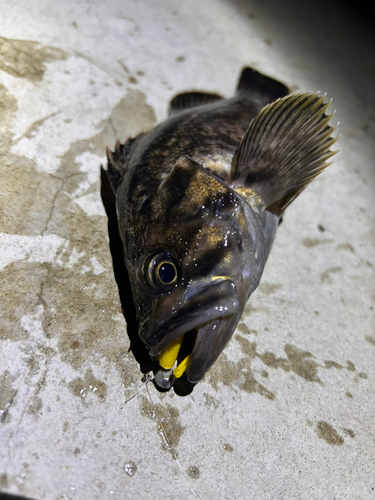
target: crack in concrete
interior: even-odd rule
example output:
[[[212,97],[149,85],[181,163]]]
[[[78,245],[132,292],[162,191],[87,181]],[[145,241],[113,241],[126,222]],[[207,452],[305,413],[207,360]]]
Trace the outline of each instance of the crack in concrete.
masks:
[[[56,192],[54,197],[52,201],[52,205],[50,213],[48,218],[46,222],[44,232],[43,230],[42,235],[43,237],[48,230],[48,227],[53,217],[53,214],[56,207],[55,208],[56,201],[60,194],[66,182],[64,178],[58,179],[61,183],[61,185]]]

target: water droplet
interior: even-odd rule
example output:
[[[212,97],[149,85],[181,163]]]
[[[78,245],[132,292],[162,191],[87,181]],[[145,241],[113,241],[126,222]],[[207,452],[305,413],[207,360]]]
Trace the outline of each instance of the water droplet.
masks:
[[[124,469],[125,473],[131,477],[136,473],[137,469],[137,467],[135,463],[133,462],[129,462],[124,465]]]

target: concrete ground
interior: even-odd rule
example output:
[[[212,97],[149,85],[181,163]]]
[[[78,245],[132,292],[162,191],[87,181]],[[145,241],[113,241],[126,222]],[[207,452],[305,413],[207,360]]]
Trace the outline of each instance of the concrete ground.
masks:
[[[69,500],[94,499],[375,499],[375,327],[374,232],[375,46],[369,14],[339,3],[298,1],[152,0],[0,1],[0,171],[0,283],[0,491],[37,499]],[[104,162],[105,147],[147,129],[166,117],[169,101],[177,93],[196,89],[231,96],[242,67],[249,65],[283,82],[293,90],[322,90],[333,96],[342,135],[336,160],[287,210],[258,291],[252,297],[232,341],[206,377],[188,396],[158,392],[150,381],[146,388],[140,378],[151,368],[134,337],[134,325],[116,251],[113,206],[99,168]],[[122,306],[125,310],[136,355],[131,352]]]

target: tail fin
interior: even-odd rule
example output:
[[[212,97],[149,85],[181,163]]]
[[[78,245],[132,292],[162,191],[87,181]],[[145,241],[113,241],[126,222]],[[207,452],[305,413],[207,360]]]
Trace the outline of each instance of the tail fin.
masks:
[[[243,92],[257,93],[263,96],[266,104],[274,101],[289,94],[289,90],[286,86],[279,82],[256,71],[248,67],[243,69],[238,85],[237,90],[239,92]]]
[[[249,187],[261,196],[268,210],[280,216],[285,209],[311,181],[328,166],[327,160],[337,152],[329,149],[338,139],[330,137],[335,128],[327,125],[333,115],[326,115],[325,112],[329,104],[324,102],[325,95],[302,93],[284,97],[263,108],[251,123],[234,158],[234,164],[233,187]]]

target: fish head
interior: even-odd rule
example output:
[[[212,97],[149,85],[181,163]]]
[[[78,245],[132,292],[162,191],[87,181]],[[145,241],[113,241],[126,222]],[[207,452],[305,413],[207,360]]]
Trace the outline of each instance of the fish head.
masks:
[[[240,196],[225,183],[188,157],[182,156],[162,183],[157,196],[153,201],[152,217],[145,230],[142,251],[128,266],[139,325],[139,335],[149,351],[152,358],[158,359],[162,369],[170,369],[184,361],[188,380],[193,383],[198,382],[219,356],[236,328],[250,293],[258,285],[264,265],[262,257],[262,232],[253,212]]]

